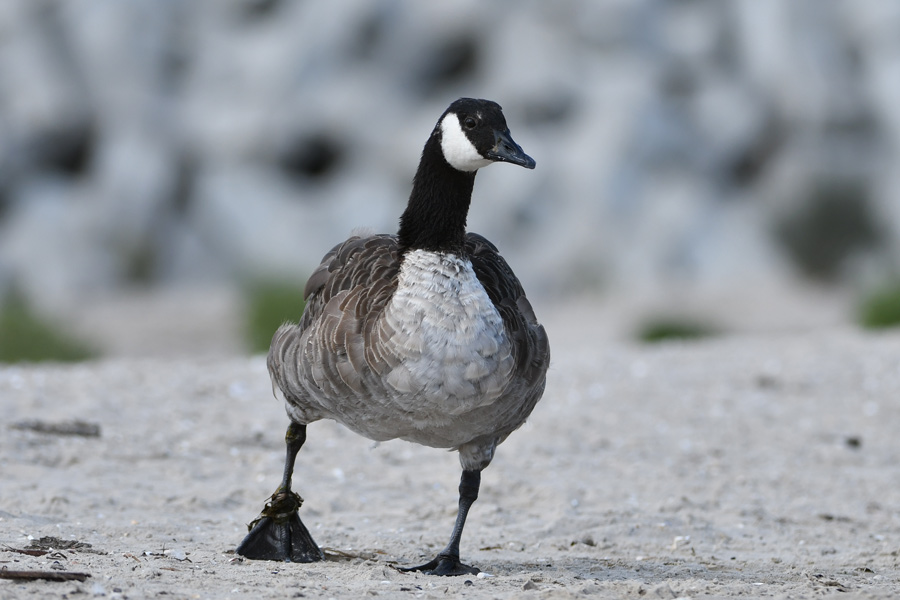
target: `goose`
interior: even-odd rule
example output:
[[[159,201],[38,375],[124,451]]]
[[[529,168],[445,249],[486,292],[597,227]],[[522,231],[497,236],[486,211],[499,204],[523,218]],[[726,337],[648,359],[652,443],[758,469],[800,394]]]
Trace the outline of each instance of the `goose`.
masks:
[[[291,489],[296,455],[306,440],[307,424],[329,418],[374,441],[401,439],[431,447],[457,450],[462,469],[457,516],[448,545],[429,563],[399,569],[437,575],[478,574],[479,569],[460,562],[460,542],[468,511],[478,496],[482,470],[490,464],[497,446],[525,422],[543,393],[550,355],[548,338],[515,275],[491,241],[465,230],[476,170],[494,162],[506,162],[533,170],[535,163],[512,138],[499,104],[487,100],[460,98],[448,106],[426,142],[397,234],[354,235],[328,252],[305,286],[306,304],[299,323],[282,325],[274,334],[266,362],[276,396],[283,399],[290,422],[285,437],[287,450],[282,481],[235,552],[249,559],[312,562],[325,558],[297,513],[303,499]]]

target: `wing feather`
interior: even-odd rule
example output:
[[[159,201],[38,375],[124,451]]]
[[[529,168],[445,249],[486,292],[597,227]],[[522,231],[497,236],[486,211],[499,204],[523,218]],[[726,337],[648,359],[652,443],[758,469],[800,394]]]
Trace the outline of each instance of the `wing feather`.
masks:
[[[366,380],[374,373],[380,374],[390,370],[393,366],[371,341],[371,337],[385,336],[375,326],[382,311],[396,288],[400,262],[398,246],[394,236],[381,234],[365,237],[354,236],[330,250],[308,280],[305,289],[306,306],[298,325],[285,327],[292,330],[289,335],[276,333],[269,356],[269,368],[287,397],[301,398],[303,374],[293,372],[301,363],[309,365],[311,380],[318,388],[338,397],[365,394],[367,390]],[[305,362],[279,347],[300,344],[303,339],[303,348],[296,351],[312,353]]]
[[[543,384],[550,359],[549,341],[545,330],[538,321],[522,286],[512,270],[492,243],[479,234],[469,233],[466,239],[466,247],[476,275],[502,318],[507,332],[511,339],[516,366],[516,375],[523,380],[525,391],[543,388]]]

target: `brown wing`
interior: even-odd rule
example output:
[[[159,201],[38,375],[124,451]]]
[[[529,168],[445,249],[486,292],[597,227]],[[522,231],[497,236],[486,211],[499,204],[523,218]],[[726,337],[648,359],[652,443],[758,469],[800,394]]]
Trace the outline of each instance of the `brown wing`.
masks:
[[[332,398],[345,398],[347,402],[354,402],[368,395],[371,384],[378,382],[372,375],[393,367],[396,361],[381,351],[388,346],[380,339],[392,333],[384,327],[375,327],[376,322],[396,289],[400,262],[396,237],[382,234],[365,237],[354,236],[330,250],[309,279],[305,288],[306,306],[298,325],[285,324],[274,334],[267,361],[269,371],[289,401],[301,409],[305,384],[312,384]]]
[[[354,236],[336,246],[324,256],[320,265],[309,278],[305,287],[304,296],[307,303],[299,324],[301,332],[321,316],[325,306],[340,293],[362,288],[368,291],[364,294],[353,294],[356,301],[354,313],[355,318],[362,319],[367,315],[379,313],[381,308],[390,298],[396,286],[400,263],[399,252],[395,235],[380,234],[364,237]]]
[[[478,234],[468,233],[466,239],[466,247],[476,275],[502,318],[508,334],[513,342],[513,350],[516,361],[516,374],[522,380],[524,390],[543,388],[545,376],[550,360],[549,340],[543,326],[539,323],[519,281],[509,266],[492,243]]]

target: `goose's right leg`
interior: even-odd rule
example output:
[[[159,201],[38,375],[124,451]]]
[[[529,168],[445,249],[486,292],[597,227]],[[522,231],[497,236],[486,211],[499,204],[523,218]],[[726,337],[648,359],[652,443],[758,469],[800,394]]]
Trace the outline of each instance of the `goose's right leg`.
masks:
[[[287,450],[282,483],[267,503],[259,517],[250,524],[248,534],[237,548],[236,553],[249,559],[260,560],[277,560],[289,562],[313,562],[323,560],[325,557],[298,516],[298,510],[303,501],[301,497],[291,490],[291,482],[296,456],[306,439],[306,426],[291,422],[287,430],[285,438]]]
[[[469,510],[478,496],[481,478],[481,471],[463,469],[459,487],[459,505],[457,517],[448,545],[433,559],[427,563],[418,566],[399,568],[400,572],[409,572],[418,571],[433,575],[449,576],[468,575],[476,575],[481,571],[477,568],[464,564],[460,561],[460,541]]]

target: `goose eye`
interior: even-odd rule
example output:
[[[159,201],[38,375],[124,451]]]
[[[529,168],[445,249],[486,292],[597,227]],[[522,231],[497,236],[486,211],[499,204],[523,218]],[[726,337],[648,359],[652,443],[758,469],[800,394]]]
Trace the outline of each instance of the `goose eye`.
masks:
[[[468,117],[464,119],[464,124],[467,129],[473,129],[477,126],[477,121],[472,117]]]

